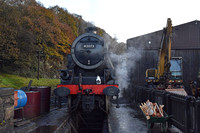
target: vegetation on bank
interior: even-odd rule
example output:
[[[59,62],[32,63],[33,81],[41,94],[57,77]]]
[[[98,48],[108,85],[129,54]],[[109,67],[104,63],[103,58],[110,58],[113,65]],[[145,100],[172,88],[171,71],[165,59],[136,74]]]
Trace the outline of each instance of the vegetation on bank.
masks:
[[[38,63],[38,51],[40,51],[40,72],[43,78],[52,78],[59,77],[59,70],[64,69],[67,63],[67,56],[70,52],[70,47],[77,36],[85,32],[85,30],[88,26],[92,26],[92,24],[84,21],[80,15],[74,14],[69,13],[68,10],[57,6],[46,8],[40,3],[35,0],[0,0],[0,72],[13,74],[22,76],[27,77],[37,77]],[[98,34],[103,35],[104,31],[98,27]]]
[[[33,80],[32,85],[33,86],[47,86],[56,87],[56,85],[60,83],[60,79],[50,79],[42,78],[38,80],[39,79],[33,78],[27,78],[19,76],[8,74],[0,74],[0,88],[12,88],[19,89],[23,87],[28,86],[30,80]]]

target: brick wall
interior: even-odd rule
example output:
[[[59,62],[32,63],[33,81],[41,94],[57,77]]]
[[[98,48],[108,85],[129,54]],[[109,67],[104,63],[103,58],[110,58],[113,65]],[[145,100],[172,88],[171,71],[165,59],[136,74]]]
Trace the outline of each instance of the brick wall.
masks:
[[[14,129],[13,119],[14,113],[14,89],[12,88],[0,88],[0,133],[13,133]]]

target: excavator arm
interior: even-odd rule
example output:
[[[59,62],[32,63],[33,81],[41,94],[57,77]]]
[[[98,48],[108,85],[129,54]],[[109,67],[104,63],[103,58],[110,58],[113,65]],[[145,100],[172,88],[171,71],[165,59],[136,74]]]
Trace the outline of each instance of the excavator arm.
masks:
[[[171,55],[171,45],[172,29],[172,23],[170,18],[168,18],[167,23],[166,29],[165,27],[163,30],[163,34],[159,51],[158,68],[157,66],[158,70],[156,77],[159,79],[160,82],[166,82],[164,81],[169,80],[170,76],[170,69],[171,63],[170,65]]]
[[[158,62],[157,69],[153,68],[149,69],[146,70],[146,81],[147,85],[153,84],[157,85],[161,83],[162,84],[163,84],[169,79],[170,73],[170,68],[171,50],[171,46],[172,28],[172,23],[170,18],[168,18],[166,28],[163,29],[163,33],[162,35],[160,47],[159,52]]]

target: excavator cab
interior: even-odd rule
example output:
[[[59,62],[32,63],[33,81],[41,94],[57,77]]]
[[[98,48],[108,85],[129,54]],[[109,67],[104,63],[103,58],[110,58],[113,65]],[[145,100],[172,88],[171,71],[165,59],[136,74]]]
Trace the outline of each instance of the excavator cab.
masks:
[[[182,57],[172,57],[170,61],[171,66],[170,67],[170,72],[171,74],[169,79],[169,83],[173,85],[174,86],[179,86],[183,84],[183,79],[182,64]]]

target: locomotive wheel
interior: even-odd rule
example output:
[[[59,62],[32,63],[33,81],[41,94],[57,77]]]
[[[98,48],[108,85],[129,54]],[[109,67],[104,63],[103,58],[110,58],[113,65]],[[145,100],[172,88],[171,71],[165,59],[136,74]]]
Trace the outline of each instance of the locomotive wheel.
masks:
[[[110,97],[108,96],[106,96],[105,100],[106,98],[106,112],[109,113],[110,101]]]

